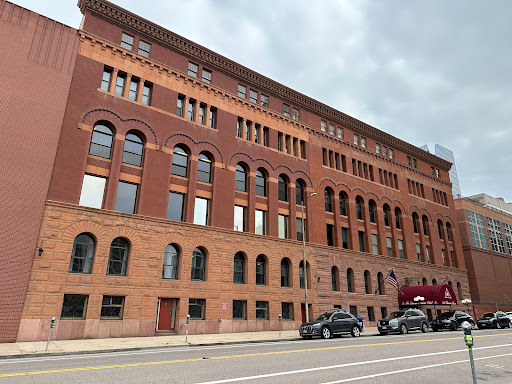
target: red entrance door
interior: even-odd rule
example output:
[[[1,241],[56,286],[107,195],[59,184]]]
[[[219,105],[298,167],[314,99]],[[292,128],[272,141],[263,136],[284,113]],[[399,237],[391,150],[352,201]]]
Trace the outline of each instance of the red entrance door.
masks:
[[[302,323],[306,323],[306,315],[305,304],[301,304],[301,309],[302,319]]]
[[[177,299],[161,298],[160,303],[158,321],[158,330],[165,331],[174,330],[175,326],[175,320]]]

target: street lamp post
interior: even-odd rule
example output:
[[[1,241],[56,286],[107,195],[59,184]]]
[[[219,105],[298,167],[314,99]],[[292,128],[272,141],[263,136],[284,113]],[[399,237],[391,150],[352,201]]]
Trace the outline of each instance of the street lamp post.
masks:
[[[425,298],[421,296],[417,296],[413,299],[419,306],[420,311],[421,309],[421,303],[424,302]]]
[[[472,302],[472,300],[470,299],[464,299],[460,302],[463,304],[465,304],[468,312],[470,314],[469,306]]]
[[[304,208],[306,203],[307,205],[307,200],[311,197],[318,195],[316,192],[312,192],[306,199],[302,201],[301,208],[302,214],[301,218],[302,218],[301,222],[302,226],[302,232],[303,254],[303,264],[304,276],[305,298],[305,304],[306,322],[309,322],[308,294],[307,291],[308,290],[307,283],[307,264],[306,260],[305,241],[305,235],[304,212]]]

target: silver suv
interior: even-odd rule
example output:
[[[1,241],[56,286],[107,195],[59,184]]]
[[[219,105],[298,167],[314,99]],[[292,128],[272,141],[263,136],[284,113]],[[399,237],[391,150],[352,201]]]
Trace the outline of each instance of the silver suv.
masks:
[[[398,332],[402,334],[406,334],[411,330],[420,330],[425,333],[428,332],[428,320],[422,311],[415,309],[405,309],[393,312],[383,319],[378,321],[377,326],[381,335],[384,335],[390,332]]]
[[[336,310],[331,310],[320,315],[311,322],[302,324],[300,327],[299,332],[301,337],[310,339],[314,336],[320,336],[327,339],[332,337],[333,335],[350,334],[354,337],[359,337],[362,330],[358,320],[355,316],[340,309]]]

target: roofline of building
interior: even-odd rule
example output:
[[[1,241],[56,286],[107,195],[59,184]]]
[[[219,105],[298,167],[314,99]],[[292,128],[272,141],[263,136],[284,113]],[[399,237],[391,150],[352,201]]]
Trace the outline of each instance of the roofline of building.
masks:
[[[326,119],[351,129],[384,144],[395,148],[447,171],[449,170],[452,164],[413,145],[397,138],[374,127],[283,85],[181,36],[137,15],[106,0],[79,0],[78,5],[84,16],[87,10],[112,22],[137,32],[164,46],[178,52],[238,79],[243,82],[258,88],[310,111]]]
[[[501,210],[497,208],[486,205],[472,199],[468,197],[461,197],[453,200],[455,202],[458,200],[463,200],[468,202],[479,206],[496,212],[503,215],[508,216],[512,218],[512,214],[506,211]]]

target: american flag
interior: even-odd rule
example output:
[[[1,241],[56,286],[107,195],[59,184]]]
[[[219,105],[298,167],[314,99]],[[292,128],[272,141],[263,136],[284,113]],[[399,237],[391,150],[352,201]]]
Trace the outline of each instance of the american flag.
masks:
[[[398,293],[400,290],[398,282],[393,270],[392,269],[386,278],[385,281],[391,285],[395,288]]]

